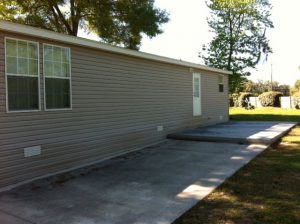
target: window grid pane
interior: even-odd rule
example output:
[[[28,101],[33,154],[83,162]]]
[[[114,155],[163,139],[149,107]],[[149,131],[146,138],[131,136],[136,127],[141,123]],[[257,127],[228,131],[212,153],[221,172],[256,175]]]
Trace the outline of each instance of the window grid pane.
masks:
[[[63,109],[70,108],[71,104],[70,103],[70,80],[68,79],[50,78],[46,78],[45,82],[46,98],[46,108],[49,109]]]
[[[47,77],[52,77],[53,75],[53,65],[52,61],[45,61],[44,66],[44,75]]]
[[[219,85],[218,83],[219,92],[224,92],[224,76],[222,75],[218,75],[218,81]]]
[[[21,75],[28,75],[28,59],[24,58],[18,58],[18,74]]]
[[[68,48],[65,48],[56,46],[44,45],[44,58],[45,62],[44,64],[45,68],[44,69],[45,73],[45,77],[62,78],[70,78],[70,52]]]
[[[18,57],[21,58],[28,58],[28,47],[27,42],[23,41],[18,41]]]
[[[53,62],[53,76],[57,77],[61,77],[62,69],[61,62]]]
[[[38,81],[39,80],[35,77],[30,77],[12,76],[8,76],[8,85],[7,83],[8,89],[8,101],[9,109],[10,111],[27,110],[37,110],[39,107]]]
[[[223,84],[219,84],[219,92],[224,92],[224,85]]]
[[[53,47],[53,61],[60,62],[62,61],[62,49],[59,47]]]
[[[7,38],[9,39],[6,39],[6,67],[7,75],[12,75],[33,76],[38,76],[38,47],[37,43],[11,39]],[[35,64],[30,60],[36,60]]]
[[[38,53],[36,44],[32,43],[28,43],[28,58],[33,59],[37,59],[38,55],[36,54]]]
[[[12,40],[8,39],[6,42],[6,52],[7,56],[12,57],[17,57],[17,42],[16,40]]]
[[[70,53],[70,49],[58,46],[44,45],[44,60],[45,82],[45,108],[50,110],[53,109],[71,109],[71,90]]]
[[[17,64],[18,58],[16,57],[7,57],[6,60],[6,64],[7,72],[13,74],[17,74],[17,66],[18,62]]]
[[[70,59],[70,54],[69,49],[62,49],[62,61],[66,63],[69,63]]]
[[[27,74],[32,75],[38,75],[38,60],[33,59],[29,59],[29,73]]]
[[[194,97],[200,97],[200,82],[199,78],[194,78]]]
[[[45,45],[44,46],[44,60],[51,61],[53,60],[53,50],[51,46]]]
[[[223,84],[224,82],[224,77],[221,75],[218,76],[219,84]]]
[[[39,108],[39,76],[38,72],[39,68],[38,51],[38,44],[33,42],[26,41],[7,38],[6,41],[6,61],[7,89],[8,111],[15,111],[38,110]]]

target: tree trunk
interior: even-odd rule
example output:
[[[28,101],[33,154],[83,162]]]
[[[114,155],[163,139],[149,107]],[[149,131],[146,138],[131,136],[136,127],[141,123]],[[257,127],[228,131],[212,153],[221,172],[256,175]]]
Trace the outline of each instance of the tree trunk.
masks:
[[[232,22],[230,18],[230,35],[229,48],[229,52],[227,66],[227,70],[231,70],[232,57],[234,48],[233,32]]]

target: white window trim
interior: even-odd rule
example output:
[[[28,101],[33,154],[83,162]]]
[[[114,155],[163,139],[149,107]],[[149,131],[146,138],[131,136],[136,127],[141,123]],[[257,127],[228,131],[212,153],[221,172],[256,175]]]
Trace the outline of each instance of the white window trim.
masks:
[[[44,111],[69,111],[73,110],[72,95],[72,81],[71,60],[71,48],[66,47],[58,45],[43,43],[43,78],[44,96]],[[45,46],[48,46],[57,47],[69,50],[69,54],[70,58],[69,66],[70,76],[65,78],[61,77],[56,77],[54,76],[50,77],[46,77],[45,70],[45,63],[44,50]],[[71,107],[67,108],[47,109],[46,102],[46,78],[52,78],[63,79],[67,79],[69,80],[70,90],[70,106]]]
[[[9,113],[13,113],[36,112],[40,112],[41,110],[40,83],[40,59],[39,42],[31,41],[24,39],[20,39],[9,37],[5,37],[4,40],[4,45],[5,55],[4,59],[5,67],[5,75],[6,101],[6,112]],[[37,44],[37,51],[38,59],[37,57],[38,63],[38,76],[28,75],[8,74],[7,69],[7,59],[6,61],[7,55],[6,44],[7,40],[23,41],[24,42]],[[9,110],[8,99],[8,76],[30,77],[37,77],[38,79],[38,99],[39,109],[33,110]]]

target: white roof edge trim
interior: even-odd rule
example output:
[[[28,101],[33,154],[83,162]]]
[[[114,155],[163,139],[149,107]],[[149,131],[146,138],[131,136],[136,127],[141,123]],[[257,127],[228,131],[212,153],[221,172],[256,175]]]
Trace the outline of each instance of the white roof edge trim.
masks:
[[[69,44],[92,48],[114,53],[145,59],[177,65],[208,71],[225,74],[232,74],[232,72],[220,69],[210,67],[194,63],[179,60],[147,53],[136,51],[114,46],[83,38],[79,37],[76,37],[51,31],[33,27],[31,26],[18,24],[11,22],[0,20],[0,30],[31,36],[32,36],[49,40],[61,42]]]

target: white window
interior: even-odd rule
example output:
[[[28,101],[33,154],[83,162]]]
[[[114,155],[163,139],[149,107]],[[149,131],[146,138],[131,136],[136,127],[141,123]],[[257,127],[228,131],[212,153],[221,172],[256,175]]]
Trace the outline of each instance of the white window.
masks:
[[[44,75],[45,105],[45,109],[48,110],[67,109],[71,109],[72,105],[71,94],[71,71],[70,48],[68,48],[52,45],[44,44],[43,53],[44,57]]]
[[[218,84],[219,90],[219,92],[224,92],[224,76],[222,75],[218,75],[218,82],[219,86]]]
[[[10,38],[5,38],[5,58],[6,62],[5,66],[6,74],[6,89],[7,111],[36,111],[40,110],[39,83],[39,50],[38,43],[29,41],[21,40]]]

